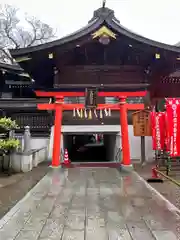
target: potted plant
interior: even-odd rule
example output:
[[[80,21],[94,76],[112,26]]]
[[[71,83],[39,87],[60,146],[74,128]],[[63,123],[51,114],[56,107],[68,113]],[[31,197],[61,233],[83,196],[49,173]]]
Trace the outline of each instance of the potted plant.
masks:
[[[2,157],[2,171],[5,171],[5,162],[6,164],[6,168],[8,171],[8,173],[10,173],[11,163],[10,159],[10,155],[11,153],[19,148],[20,144],[19,140],[15,139],[12,135],[11,138],[9,132],[18,128],[18,126],[15,121],[11,120],[11,118],[2,117],[4,118],[0,118],[0,133],[1,131],[0,138],[1,136],[0,143],[0,154]],[[8,155],[8,162],[5,161],[5,158],[6,160]]]

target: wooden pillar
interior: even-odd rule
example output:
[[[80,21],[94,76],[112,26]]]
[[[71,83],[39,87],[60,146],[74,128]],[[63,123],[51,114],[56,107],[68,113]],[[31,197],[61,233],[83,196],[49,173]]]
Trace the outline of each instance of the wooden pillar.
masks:
[[[54,134],[53,149],[52,166],[53,167],[59,167],[60,165],[61,159],[61,136],[62,118],[62,111],[63,97],[56,99],[55,108],[55,112],[54,129]]]
[[[130,154],[129,138],[128,127],[128,119],[127,112],[126,101],[126,97],[120,97],[120,123],[121,127],[122,145],[122,164],[126,166],[127,166],[131,165]]]

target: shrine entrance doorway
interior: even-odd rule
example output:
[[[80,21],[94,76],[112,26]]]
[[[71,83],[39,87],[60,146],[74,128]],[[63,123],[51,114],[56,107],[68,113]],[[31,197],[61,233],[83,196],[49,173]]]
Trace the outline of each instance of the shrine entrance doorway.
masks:
[[[109,162],[107,163],[116,162],[121,162],[119,158],[117,160],[117,155],[119,151],[120,145],[118,142],[117,138],[120,136],[115,133],[110,132],[102,133],[88,132],[86,133],[73,133],[63,134],[63,149],[67,149],[69,154],[70,161],[73,163],[94,163],[94,162],[98,163]]]

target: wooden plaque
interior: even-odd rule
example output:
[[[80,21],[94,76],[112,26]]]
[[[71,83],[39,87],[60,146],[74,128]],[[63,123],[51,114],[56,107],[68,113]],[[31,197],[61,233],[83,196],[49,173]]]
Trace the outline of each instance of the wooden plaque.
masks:
[[[89,109],[96,108],[97,106],[97,89],[95,88],[87,88],[85,94],[85,107]]]
[[[142,111],[138,111],[132,114],[133,125],[134,135],[135,136],[152,136],[151,122],[151,118],[150,111],[146,110],[140,110]]]

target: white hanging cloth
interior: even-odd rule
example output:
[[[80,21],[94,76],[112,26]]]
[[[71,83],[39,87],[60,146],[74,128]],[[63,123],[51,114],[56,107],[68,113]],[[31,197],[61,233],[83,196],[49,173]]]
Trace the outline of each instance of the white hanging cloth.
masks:
[[[88,117],[87,112],[86,108],[85,110],[84,108],[84,115],[86,119]]]
[[[79,109],[77,109],[77,113],[78,117],[82,117],[81,116]]]
[[[73,112],[73,117],[76,117],[76,109],[74,107]]]
[[[97,119],[98,117],[97,112],[95,108],[94,110],[94,114]]]

